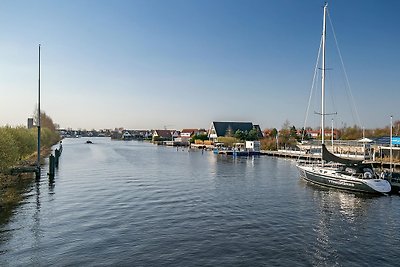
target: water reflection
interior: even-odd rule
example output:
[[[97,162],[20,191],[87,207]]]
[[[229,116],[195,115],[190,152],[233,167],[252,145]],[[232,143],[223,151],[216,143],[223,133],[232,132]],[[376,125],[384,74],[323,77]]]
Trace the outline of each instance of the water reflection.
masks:
[[[318,210],[316,210],[316,217],[317,221],[314,228],[316,235],[316,239],[312,251],[313,265],[336,266],[342,265],[343,261],[343,256],[339,246],[349,247],[349,243],[358,238],[360,227],[366,227],[365,221],[370,211],[370,200],[378,197],[365,194],[346,192],[316,186],[312,186],[314,191],[313,196],[314,203]]]
[[[36,196],[35,201],[36,199],[34,212],[33,214],[32,227],[31,231],[33,236],[33,242],[32,246],[33,250],[34,251],[40,247],[41,241],[41,233],[40,235],[41,229],[41,214],[40,216],[41,208],[41,194],[40,189],[41,185],[41,181],[40,179],[36,179],[35,184],[35,190]],[[35,255],[37,254],[33,253],[32,258],[33,264],[36,264],[38,259],[36,259]]]
[[[67,266],[98,265],[121,266],[227,266],[363,266],[367,262],[372,262],[379,266],[384,266],[383,258],[391,260],[390,247],[396,247],[400,241],[398,231],[400,212],[398,208],[399,198],[373,198],[310,186],[298,178],[295,166],[289,161],[269,157],[237,158],[214,155],[210,152],[190,151],[135,142],[114,142],[106,138],[98,140],[91,146],[78,139],[66,140],[62,160],[54,181],[50,182],[45,174],[37,183],[31,183],[31,190],[8,224],[0,229],[0,266],[16,265],[21,266],[47,266],[52,265]],[[378,238],[385,241],[374,245]]]

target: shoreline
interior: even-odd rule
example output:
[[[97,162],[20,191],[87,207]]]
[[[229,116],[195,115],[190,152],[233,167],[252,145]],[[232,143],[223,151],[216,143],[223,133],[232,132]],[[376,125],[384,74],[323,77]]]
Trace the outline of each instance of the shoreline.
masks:
[[[15,166],[11,167],[7,173],[0,173],[0,212],[5,214],[0,217],[0,223],[2,223],[2,220],[8,217],[14,207],[18,205],[23,199],[23,195],[26,189],[35,179],[35,173],[20,173],[12,174],[12,170],[15,168],[26,168],[31,167],[36,165],[36,161],[37,153],[33,153],[32,155],[25,159],[19,161]],[[45,159],[49,157],[52,151],[52,148],[43,148],[41,152],[41,166],[45,164]]]

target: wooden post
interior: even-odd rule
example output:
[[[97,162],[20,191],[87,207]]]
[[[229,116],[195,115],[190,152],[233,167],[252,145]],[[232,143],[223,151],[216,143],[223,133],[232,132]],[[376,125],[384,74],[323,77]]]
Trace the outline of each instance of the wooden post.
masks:
[[[36,180],[40,180],[41,172],[40,166],[36,166],[35,172],[35,176]]]
[[[58,167],[59,163],[60,151],[57,149],[55,149],[55,167]]]
[[[52,155],[50,155],[49,160],[49,174],[48,172],[49,178],[54,178],[55,172],[55,157]]]

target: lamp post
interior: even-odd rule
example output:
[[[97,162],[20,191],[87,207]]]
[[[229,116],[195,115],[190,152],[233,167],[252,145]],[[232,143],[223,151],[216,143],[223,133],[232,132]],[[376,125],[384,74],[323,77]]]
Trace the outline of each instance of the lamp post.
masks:
[[[393,142],[392,144],[393,134],[393,116],[390,116],[390,168],[391,176],[393,172],[392,165],[392,161],[393,155],[392,148]]]
[[[38,123],[37,127],[38,133],[37,152],[37,166],[39,173],[40,171],[40,155],[41,137],[41,113],[40,106],[41,108],[40,99],[41,99],[40,94],[40,71],[41,71],[40,66],[40,58],[41,46],[39,43],[39,51],[38,70]]]

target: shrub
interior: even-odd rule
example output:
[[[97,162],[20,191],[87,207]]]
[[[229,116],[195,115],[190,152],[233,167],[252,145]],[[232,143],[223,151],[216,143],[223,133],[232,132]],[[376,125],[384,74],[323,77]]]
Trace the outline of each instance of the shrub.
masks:
[[[19,158],[19,154],[18,147],[9,129],[11,128],[7,127],[2,127],[4,128],[0,128],[0,171],[3,171],[17,162]]]
[[[239,140],[237,138],[233,137],[218,137],[218,142],[224,143],[224,146],[227,147],[233,147],[233,144],[239,142]]]

